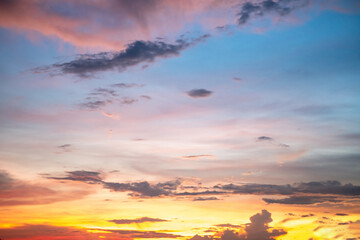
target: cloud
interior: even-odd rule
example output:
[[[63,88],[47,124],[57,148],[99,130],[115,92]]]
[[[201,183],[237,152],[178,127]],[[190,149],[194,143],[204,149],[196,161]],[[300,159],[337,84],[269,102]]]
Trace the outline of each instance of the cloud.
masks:
[[[264,136],[260,136],[262,137],[258,137],[257,140],[258,141],[273,141],[274,139],[270,137]]]
[[[118,50],[123,48],[125,44],[136,39],[150,40],[155,37],[159,36],[172,37],[179,34],[188,25],[192,25],[197,16],[197,24],[201,24],[206,30],[233,20],[232,16],[223,17],[211,14],[215,12],[223,14],[228,13],[229,7],[233,6],[233,1],[219,2],[215,0],[201,1],[184,1],[150,0],[123,1],[111,0],[105,2],[69,0],[63,2],[40,0],[34,1],[20,0],[0,1],[0,27],[24,33],[30,33],[51,38],[56,38],[75,46],[89,49],[107,49]]]
[[[90,95],[94,95],[109,96],[115,97],[118,96],[118,95],[115,90],[104,88],[98,88],[94,90],[90,93]]]
[[[260,195],[284,195],[289,197],[280,199],[272,198],[262,198],[266,203],[291,204],[313,204],[326,201],[332,203],[345,201],[347,199],[360,197],[360,187],[352,184],[342,184],[337,181],[313,182],[303,182],[292,184],[283,185],[267,184],[244,184],[240,185],[232,184],[218,184],[212,187],[207,187],[205,191],[198,191],[198,187],[191,187],[194,191],[180,191],[190,186],[182,186],[182,179],[177,179],[172,181],[152,183],[146,181],[136,182],[110,182],[103,180],[101,172],[83,171],[69,171],[65,177],[47,177],[48,179],[59,180],[78,181],[90,184],[100,184],[104,188],[116,192],[129,192],[129,196],[136,198],[166,197],[189,196],[199,196],[193,201],[218,200],[213,195],[245,194]],[[211,196],[204,198],[202,196]]]
[[[214,197],[197,197],[199,198],[194,198],[193,201],[205,201],[220,200],[218,198]]]
[[[244,231],[239,232],[228,229],[224,231],[215,232],[214,236],[202,236],[196,235],[188,240],[208,240],[219,239],[218,236],[221,236],[220,239],[223,240],[273,240],[277,237],[287,234],[286,230],[269,227],[269,223],[273,221],[271,217],[271,213],[266,210],[262,210],[262,212],[254,215],[250,217],[250,223],[242,225],[220,224],[215,226],[221,227],[244,228]]]
[[[247,225],[245,229],[247,237],[248,240],[256,240],[260,239],[265,240],[271,240],[278,236],[285,235],[287,232],[281,229],[280,230],[276,229],[269,230],[272,229],[267,225],[273,221],[271,217],[271,213],[266,210],[262,210],[262,212],[254,215],[250,218],[251,224]]]
[[[144,84],[128,83],[118,83],[110,85],[111,87],[116,88],[133,88],[138,87],[142,87],[146,86]]]
[[[314,182],[306,182],[296,183],[292,185],[283,185],[261,184],[251,184],[237,185],[233,184],[219,185],[215,186],[215,188],[230,191],[234,193],[241,194],[271,195],[289,195],[299,193],[325,194],[329,194],[347,196],[360,196],[360,186],[357,186],[350,183],[348,184],[342,184],[337,181],[328,181],[318,182],[312,181]]]
[[[21,180],[13,178],[9,173],[0,170],[0,206],[32,205],[40,205],[63,201],[69,201],[78,199],[82,198],[90,193],[90,191],[79,190],[65,191],[60,191],[56,190],[43,186],[39,184],[31,184]]]
[[[101,174],[100,172],[88,171],[81,170],[77,171],[71,171],[67,172],[67,176],[65,177],[47,177],[48,179],[59,180],[65,180],[78,181],[88,183],[98,183],[102,182]]]
[[[291,196],[291,197],[280,199],[275,199],[263,198],[263,200],[267,203],[271,204],[275,203],[280,204],[291,204],[304,205],[308,205],[317,203],[330,202],[342,202],[337,197],[327,196]]]
[[[187,95],[193,98],[201,98],[210,97],[213,93],[214,92],[204,89],[194,89],[189,91],[188,90]]]
[[[80,170],[82,171],[71,171],[67,172],[67,176],[63,177],[46,177],[49,179],[65,181],[77,181],[86,183],[91,184],[102,184],[103,188],[108,189],[115,192],[130,192],[129,194],[130,196],[139,198],[158,197],[169,196],[181,185],[181,181],[179,179],[171,181],[161,182],[154,184],[152,184],[146,181],[125,183],[111,182],[104,181],[100,172],[86,171]]]
[[[65,144],[57,146],[58,148],[65,149],[71,147],[71,144]]]
[[[238,16],[237,22],[239,25],[243,25],[247,23],[251,18],[256,17],[264,16],[266,14],[274,13],[280,16],[284,16],[299,8],[307,6],[309,4],[309,0],[280,0],[276,1],[270,0],[264,0],[256,3],[248,1],[241,5],[241,11],[237,14]]]
[[[122,88],[126,88],[139,87],[143,85],[133,84],[118,83],[110,85],[110,88],[97,88],[91,91],[88,95],[84,100],[84,102],[79,104],[79,108],[90,111],[95,111],[103,109],[109,104],[130,105],[135,103],[142,99],[149,100],[153,99],[149,96],[145,95],[141,95],[138,97],[119,97],[119,93],[117,90]],[[111,114],[103,111],[103,114],[108,117],[116,118]]]
[[[229,223],[225,224],[219,224],[215,225],[216,227],[227,228],[240,228],[243,226],[239,225],[227,224]]]
[[[342,213],[337,213],[334,215],[339,216],[348,216],[350,214]]]
[[[153,184],[148,183],[150,182],[145,181],[141,182],[123,183],[107,182],[103,182],[103,184],[104,188],[109,189],[116,192],[125,192],[129,191],[132,193],[128,194],[133,197],[145,198],[150,197],[159,197],[168,196],[172,194],[175,189],[176,191],[177,187],[182,183],[178,180],[174,180],[176,181],[170,181],[161,183]]]
[[[242,78],[238,77],[234,77],[232,78],[234,81],[241,82],[244,80]]]
[[[182,156],[183,159],[191,159],[206,158],[212,158],[215,156],[211,155],[207,155],[204,154],[200,155],[194,155]]]
[[[130,224],[135,223],[137,224],[147,222],[166,222],[170,221],[168,220],[157,218],[141,217],[143,218],[131,219],[117,219],[109,220],[109,222],[112,222],[116,224]]]
[[[110,100],[104,100],[106,101],[100,100],[91,100],[80,104],[80,108],[92,111],[102,109],[100,108],[107,106],[105,105],[109,104],[113,102]]]
[[[196,235],[191,238],[188,240],[212,240],[214,239],[210,236],[202,236]]]
[[[85,54],[81,55],[76,59],[72,61],[63,63],[58,63],[48,66],[36,68],[33,71],[37,73],[48,72],[57,75],[70,74],[74,74],[80,77],[89,77],[96,73],[112,70],[116,70],[122,72],[131,67],[144,63],[152,63],[158,58],[166,58],[180,55],[181,51],[209,37],[209,35],[203,35],[195,39],[190,40],[178,39],[175,44],[166,43],[163,41],[141,41],[141,40],[133,42],[127,45],[125,49],[119,52],[103,52],[95,54]]]
[[[101,239],[99,238],[93,238],[95,235],[88,233],[84,230],[78,228],[55,226],[51,225],[39,224],[24,224],[26,225],[11,227],[13,228],[0,228],[0,235],[2,239],[52,239],[66,239],[74,239],[74,240],[87,238],[88,239]]]
[[[168,233],[164,232],[152,231],[147,231],[127,230],[109,229],[105,229],[101,228],[102,229],[91,229],[94,230],[99,230],[111,233],[115,233],[115,234],[120,236],[121,237],[134,239],[151,238],[149,239],[160,238],[167,238],[172,239],[182,237],[184,236]]]
[[[261,136],[257,138],[256,141],[259,142],[268,142],[280,147],[286,148],[290,147],[289,145],[282,143],[276,143],[274,138],[266,136]]]
[[[59,148],[61,150],[63,151],[61,152],[71,152],[72,145],[70,144],[62,144],[64,145],[60,145],[56,147]]]
[[[104,237],[111,239],[128,239],[147,238],[151,239],[160,238],[170,238],[172,239],[181,237],[183,236],[164,232],[156,231],[139,231],[135,230],[103,229],[104,228],[98,229],[96,228],[92,229],[69,227],[58,226],[41,224],[25,224],[25,225],[8,228],[0,228],[0,232],[1,238],[8,239],[44,239],[53,240],[64,239],[79,240],[88,239],[97,240],[104,239]],[[101,232],[94,232],[99,231]]]

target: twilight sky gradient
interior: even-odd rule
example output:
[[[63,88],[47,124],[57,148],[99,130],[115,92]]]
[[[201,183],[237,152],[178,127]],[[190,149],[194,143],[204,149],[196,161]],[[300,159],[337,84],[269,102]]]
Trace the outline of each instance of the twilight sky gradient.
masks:
[[[97,240],[168,239],[191,240],[310,240],[330,239],[345,240],[360,239],[360,2],[355,0],[65,0],[0,0],[0,240]]]

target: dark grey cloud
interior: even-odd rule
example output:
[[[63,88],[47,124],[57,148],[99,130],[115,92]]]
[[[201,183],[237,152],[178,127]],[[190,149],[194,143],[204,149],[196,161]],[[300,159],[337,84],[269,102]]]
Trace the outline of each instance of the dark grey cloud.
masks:
[[[291,185],[283,185],[261,184],[249,184],[239,185],[231,184],[228,184],[224,185],[218,185],[214,187],[220,189],[237,194],[244,194],[265,195],[290,195],[296,192],[294,190]]]
[[[206,190],[208,191],[194,192],[186,192],[174,193],[175,195],[182,196],[190,196],[207,195],[220,195],[230,193],[225,191],[224,191]]]
[[[95,54],[85,54],[81,55],[76,59],[72,61],[63,63],[57,63],[50,66],[41,67],[33,70],[35,72],[48,72],[58,74],[74,74],[80,77],[88,77],[96,73],[117,69],[118,71],[122,72],[129,68],[142,63],[149,63],[153,62],[158,58],[165,58],[179,55],[181,51],[209,37],[209,35],[204,35],[191,40],[178,39],[174,44],[167,43],[163,41],[136,41],[128,44],[124,50],[119,52],[103,52]]]
[[[233,193],[242,194],[271,195],[289,195],[299,193],[324,194],[328,194],[348,196],[360,196],[360,186],[357,186],[350,183],[348,184],[342,184],[337,181],[331,181],[317,182],[313,181],[313,182],[302,183],[298,183],[291,185],[283,185],[261,184],[251,184],[237,185],[233,184],[219,185],[215,186],[215,188],[230,191]]]
[[[142,217],[143,218],[131,219],[117,219],[109,220],[109,222],[112,222],[116,224],[130,224],[135,223],[137,224],[147,222],[168,222],[169,220],[162,219],[158,218]]]
[[[148,183],[150,182],[145,181],[141,182],[121,183],[107,182],[103,182],[103,184],[104,188],[109,189],[116,192],[125,192],[129,191],[132,193],[128,194],[133,197],[145,198],[150,197],[160,197],[172,195],[173,191],[177,189],[177,187],[182,183],[178,180],[174,180],[176,181],[170,181],[161,183],[153,184]]]
[[[172,194],[180,186],[181,182],[179,179],[173,181],[161,182],[154,184],[152,184],[146,181],[138,182],[123,183],[113,182],[108,182],[104,181],[101,172],[85,171],[69,171],[65,177],[46,177],[46,178],[55,180],[70,181],[77,181],[86,183],[91,184],[100,184],[106,189],[116,192],[130,192],[129,195],[133,197],[145,198],[152,197],[159,197],[168,196]]]
[[[275,203],[280,204],[290,204],[305,205],[309,205],[318,203],[329,202],[341,202],[341,201],[338,197],[328,196],[292,196],[290,197],[281,199],[277,199],[263,198],[263,199],[266,203],[273,204]]]
[[[334,215],[339,216],[348,216],[350,214],[342,213],[337,213]]]
[[[189,91],[188,90],[187,95],[193,98],[201,98],[210,97],[213,93],[214,92],[204,89],[194,89]]]
[[[274,139],[270,137],[266,136],[261,136],[257,138],[257,141],[273,141]]]
[[[243,25],[248,22],[251,18],[264,16],[266,14],[274,13],[280,16],[286,15],[299,8],[304,7],[309,4],[309,0],[280,0],[276,1],[270,0],[264,0],[257,3],[250,2],[246,2],[241,5],[241,10],[237,15],[238,17],[237,22],[239,25]]]
[[[102,181],[101,173],[100,172],[88,171],[81,170],[77,171],[71,171],[67,172],[67,176],[65,177],[47,177],[48,179],[59,180],[65,180],[78,181],[88,183],[101,183]]]
[[[218,198],[214,197],[197,197],[199,198],[194,198],[193,201],[207,201],[216,200],[220,200]]]

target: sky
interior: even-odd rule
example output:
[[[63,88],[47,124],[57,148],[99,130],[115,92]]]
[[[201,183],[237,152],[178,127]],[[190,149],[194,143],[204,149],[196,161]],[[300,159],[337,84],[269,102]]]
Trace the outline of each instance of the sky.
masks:
[[[190,240],[352,240],[360,238],[360,2],[355,0],[41,0],[5,0],[0,2],[0,240],[100,240],[167,239]]]

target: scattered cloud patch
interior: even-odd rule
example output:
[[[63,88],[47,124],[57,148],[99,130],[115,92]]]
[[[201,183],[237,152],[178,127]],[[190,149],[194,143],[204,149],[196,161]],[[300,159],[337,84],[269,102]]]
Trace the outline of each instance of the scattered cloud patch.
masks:
[[[189,97],[196,98],[203,98],[210,97],[213,93],[214,92],[204,89],[195,89],[188,91],[187,94]]]
[[[261,17],[267,14],[275,14],[279,16],[284,16],[289,14],[293,11],[300,8],[304,7],[308,5],[310,1],[308,0],[280,0],[276,1],[270,0],[264,0],[259,2],[254,2],[248,1],[241,5],[241,11],[237,14],[238,18],[237,21],[238,25],[243,25],[247,23],[253,18]]]

